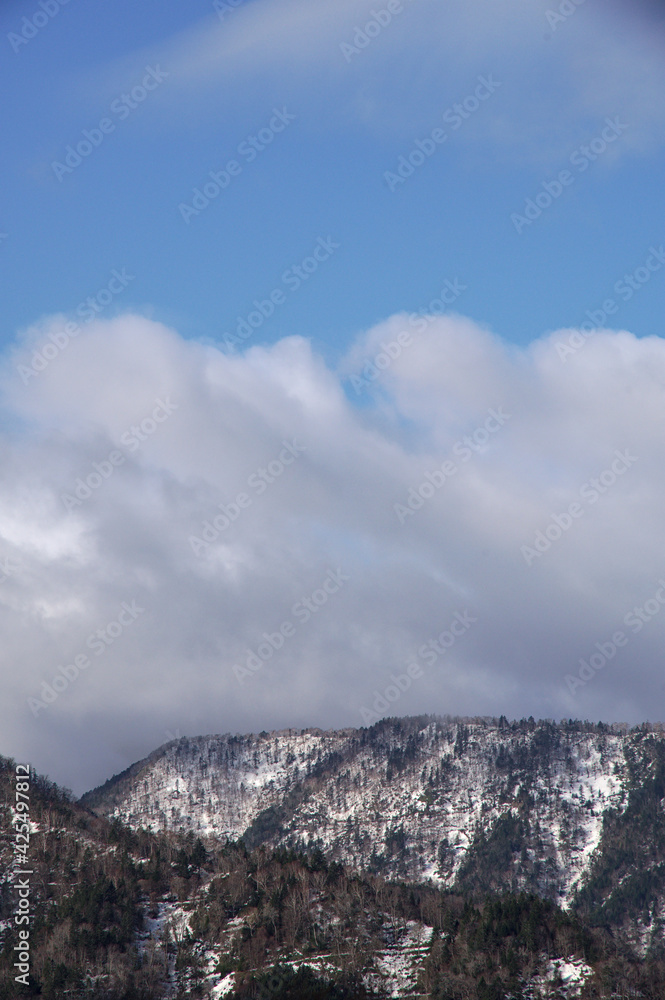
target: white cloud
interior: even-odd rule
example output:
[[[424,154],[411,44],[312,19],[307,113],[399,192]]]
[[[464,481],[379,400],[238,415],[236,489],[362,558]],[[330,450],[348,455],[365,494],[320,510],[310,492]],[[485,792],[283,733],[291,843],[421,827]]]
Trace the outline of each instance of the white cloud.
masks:
[[[360,407],[351,387],[297,336],[230,356],[136,315],[91,324],[25,386],[15,366],[30,363],[32,346],[19,345],[4,361],[1,384],[12,431],[4,433],[0,554],[15,568],[0,580],[4,752],[29,757],[40,768],[81,790],[163,741],[166,728],[190,733],[300,725],[360,725],[360,707],[460,610],[467,609],[479,618],[473,629],[400,700],[400,713],[424,711],[640,719],[659,714],[664,615],[647,624],[608,668],[571,698],[563,677],[621,624],[626,614],[649,598],[664,571],[663,543],[665,341],[598,330],[563,364],[554,347],[562,331],[518,349],[464,317],[434,318],[364,391]],[[145,609],[52,705],[34,719],[25,702],[79,653],[91,653],[87,638],[117,619],[122,602],[133,601]],[[637,458],[603,491],[530,567],[521,550],[580,497],[581,488],[613,465],[617,450]],[[343,365],[346,375],[357,372],[403,329],[406,319],[397,315],[361,336]],[[240,687],[232,670],[288,619],[296,631],[261,671]],[[293,609],[339,567],[350,579],[303,623]],[[448,460],[456,468],[415,513],[399,518],[394,509]],[[219,513],[226,506],[209,548],[196,555],[191,543]],[[101,467],[87,496],[68,510],[62,498]],[[40,326],[42,339],[63,326],[57,318]],[[156,400],[172,400],[171,413],[155,417]],[[103,465],[115,451],[124,459],[117,466]]]

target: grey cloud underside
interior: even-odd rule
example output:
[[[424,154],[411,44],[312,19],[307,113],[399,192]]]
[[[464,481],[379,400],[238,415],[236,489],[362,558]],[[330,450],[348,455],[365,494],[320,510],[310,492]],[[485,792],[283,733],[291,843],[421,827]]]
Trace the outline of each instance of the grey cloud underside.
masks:
[[[2,369],[3,395],[0,618],[2,638],[4,752],[29,758],[41,770],[79,791],[122,769],[173,734],[361,724],[375,715],[425,711],[639,720],[662,716],[662,635],[658,581],[664,576],[662,503],[665,346],[656,336],[639,340],[625,332],[597,331],[563,360],[555,345],[571,335],[563,330],[519,351],[462,316],[434,319],[382,373],[356,391],[347,376],[363,377],[367,364],[409,324],[398,315],[362,336],[336,373],[299,337],[228,356],[138,316],[126,316],[91,326],[25,384],[17,371],[64,321],[53,319],[31,331]],[[78,661],[82,666],[35,715],[28,704]],[[78,504],[63,501],[99,467],[99,481]],[[475,620],[449,644],[450,625],[466,614]],[[626,640],[598,667],[602,653],[619,629]],[[617,452],[636,457],[619,472],[611,473]],[[575,502],[583,512],[567,523],[564,515]],[[121,608],[133,602],[142,609],[134,618]],[[343,585],[325,584],[341,572]]]

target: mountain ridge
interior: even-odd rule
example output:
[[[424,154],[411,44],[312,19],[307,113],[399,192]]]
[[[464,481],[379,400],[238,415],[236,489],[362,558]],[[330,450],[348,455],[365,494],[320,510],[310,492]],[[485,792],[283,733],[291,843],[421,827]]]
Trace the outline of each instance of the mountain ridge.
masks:
[[[569,909],[581,907],[601,921],[604,907],[617,908],[617,893],[623,896],[636,941],[642,948],[662,939],[665,914],[665,777],[665,738],[660,722],[631,728],[624,723],[596,723],[418,716],[383,720],[370,728],[337,730],[293,729],[259,734],[186,737],[168,743],[80,799],[90,809],[131,826],[246,842],[248,847],[322,850],[328,859],[390,878],[432,883],[445,889],[477,894],[488,891],[531,891]],[[630,824],[638,839],[620,848],[622,825]]]

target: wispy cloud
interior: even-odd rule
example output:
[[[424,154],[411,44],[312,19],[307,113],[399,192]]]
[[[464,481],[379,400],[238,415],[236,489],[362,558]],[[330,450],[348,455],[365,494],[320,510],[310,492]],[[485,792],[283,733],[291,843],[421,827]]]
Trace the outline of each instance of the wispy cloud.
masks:
[[[81,82],[80,100],[111,98],[146,64],[158,61],[170,72],[169,85],[156,104],[151,125],[178,131],[198,119],[209,121],[251,109],[259,117],[279,100],[296,104],[303,117],[303,127],[318,133],[363,129],[376,138],[403,143],[436,126],[443,110],[460,97],[460,87],[473,88],[479,74],[495,74],[503,83],[501,95],[469,123],[459,138],[462,146],[479,146],[506,162],[537,163],[553,168],[608,115],[621,115],[631,126],[625,149],[644,154],[665,141],[665,37],[647,20],[628,16],[614,6],[586,4],[575,9],[575,16],[553,31],[546,14],[554,8],[549,0],[513,0],[494,6],[478,0],[442,4],[434,0],[405,1],[399,18],[371,42],[358,61],[343,59],[340,49],[381,5],[367,0],[342,0],[332,5],[323,0],[249,0],[221,21],[214,12],[178,34],[139,49]]]

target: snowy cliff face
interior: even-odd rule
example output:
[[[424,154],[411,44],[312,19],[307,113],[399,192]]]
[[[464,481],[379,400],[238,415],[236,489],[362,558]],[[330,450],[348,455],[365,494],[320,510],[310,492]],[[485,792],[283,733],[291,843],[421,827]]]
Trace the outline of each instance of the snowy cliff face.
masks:
[[[269,806],[277,807],[290,789],[309,774],[321,756],[330,754],[345,744],[345,733],[327,733],[314,731],[291,731],[253,736],[213,736],[181,739],[170,743],[120,776],[117,785],[112,782],[84,797],[84,801],[96,808],[100,798],[100,812],[120,818],[133,827],[143,826],[155,831],[162,829],[193,830],[200,834],[236,839],[242,836],[259,814]]]
[[[291,730],[253,736],[209,736],[172,742],[84,798],[84,803],[102,813],[155,831],[166,828],[225,838],[244,838],[248,846],[321,847],[329,856],[350,865],[409,880],[431,879],[445,886],[464,890],[527,889],[568,906],[598,869],[611,847],[611,823],[637,814],[630,791],[641,784],[658,799],[665,791],[652,790],[664,743],[662,732],[627,732],[625,727],[482,720],[436,720],[425,718],[385,720],[370,729],[325,732]]]

